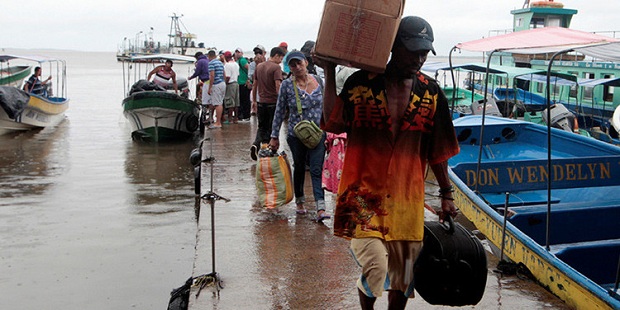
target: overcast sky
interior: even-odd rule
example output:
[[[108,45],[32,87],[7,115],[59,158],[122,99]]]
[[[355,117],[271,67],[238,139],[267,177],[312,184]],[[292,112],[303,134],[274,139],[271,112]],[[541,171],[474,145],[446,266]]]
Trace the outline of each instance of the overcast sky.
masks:
[[[204,42],[206,46],[224,50],[233,50],[239,46],[248,52],[258,43],[269,49],[284,40],[293,48],[300,48],[306,40],[315,40],[318,32],[324,1],[320,0],[236,0],[232,1],[192,0],[149,0],[50,0],[2,0],[0,15],[2,30],[0,34],[0,48],[60,49],[115,52],[126,37],[133,42],[140,31],[147,33],[152,26],[154,40],[166,43],[172,14],[183,15],[181,21],[188,31],[198,36],[197,42]],[[439,55],[447,55],[451,47],[458,43],[477,39],[488,36],[489,30],[508,29],[512,27],[512,17],[510,10],[523,7],[523,0],[407,0],[404,15],[417,15],[429,20],[435,32],[435,49]],[[620,30],[620,0],[563,0],[565,7],[579,10],[572,22],[571,28],[586,31]]]

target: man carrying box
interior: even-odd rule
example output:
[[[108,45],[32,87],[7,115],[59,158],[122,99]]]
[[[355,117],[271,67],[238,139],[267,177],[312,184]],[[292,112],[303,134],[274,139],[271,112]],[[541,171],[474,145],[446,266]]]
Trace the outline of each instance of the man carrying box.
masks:
[[[440,186],[442,217],[457,215],[452,196],[452,189],[448,176],[447,160],[459,152],[447,100],[437,82],[420,72],[429,52],[433,51],[433,32],[430,24],[420,17],[407,16],[401,20],[385,73],[379,74],[363,70],[357,71],[348,78],[340,94],[335,93],[335,64],[317,56],[317,64],[325,70],[324,130],[335,133],[348,132],[348,142],[335,211],[334,234],[351,240],[351,251],[362,268],[362,274],[357,283],[362,309],[371,309],[384,290],[388,290],[389,309],[405,309],[408,298],[414,298],[413,272],[414,264],[422,246],[424,223],[425,169],[429,164]]]

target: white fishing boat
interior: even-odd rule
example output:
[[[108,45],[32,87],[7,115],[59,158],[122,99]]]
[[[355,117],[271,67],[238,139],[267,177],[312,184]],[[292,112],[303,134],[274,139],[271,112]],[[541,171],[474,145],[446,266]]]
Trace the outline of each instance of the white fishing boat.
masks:
[[[0,134],[4,134],[8,132],[55,126],[61,122],[65,117],[65,112],[68,108],[69,100],[67,97],[66,78],[66,63],[64,60],[42,56],[32,56],[0,55],[0,59],[27,62],[34,62],[38,64],[46,74],[51,74],[52,78],[43,92],[37,94],[25,92],[20,85],[13,82],[6,85],[0,85]]]
[[[133,61],[138,61],[135,56],[153,55],[162,54],[171,54],[193,56],[197,51],[207,55],[208,50],[202,42],[197,42],[197,35],[188,31],[180,19],[184,16],[173,13],[171,17],[170,31],[168,35],[168,42],[161,42],[155,41],[153,34],[154,30],[152,26],[148,32],[139,31],[133,40],[125,36],[123,43],[119,48],[116,56],[118,61],[126,61],[134,56]],[[140,39],[144,36],[144,40]]]

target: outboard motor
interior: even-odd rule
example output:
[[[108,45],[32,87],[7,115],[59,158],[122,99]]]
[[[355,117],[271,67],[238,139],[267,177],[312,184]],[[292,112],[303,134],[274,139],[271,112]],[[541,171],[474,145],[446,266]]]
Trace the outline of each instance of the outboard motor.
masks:
[[[495,101],[495,99],[491,98],[487,98],[485,114],[488,115],[501,117],[502,115]],[[474,115],[482,115],[483,109],[483,104],[484,100],[480,100],[472,102],[471,108]]]
[[[544,122],[551,125],[553,127],[561,129],[570,132],[574,132],[575,117],[563,104],[556,103],[550,107],[550,111],[551,119],[547,121],[547,113],[548,115],[546,108],[542,113],[542,117]]]

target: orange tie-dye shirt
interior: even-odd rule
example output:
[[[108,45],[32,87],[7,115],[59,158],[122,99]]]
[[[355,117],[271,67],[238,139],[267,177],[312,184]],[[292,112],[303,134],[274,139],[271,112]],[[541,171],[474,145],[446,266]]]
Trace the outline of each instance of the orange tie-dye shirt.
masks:
[[[424,183],[427,164],[434,164],[442,162],[458,153],[459,149],[445,96],[435,81],[420,73],[414,79],[409,105],[404,114],[398,135],[391,133],[391,121],[385,89],[385,79],[383,75],[376,75],[360,70],[348,79],[325,126],[326,130],[333,132],[348,132],[348,141],[343,171],[339,187],[334,222],[334,235],[349,238],[379,237],[388,240],[401,240],[418,241],[423,239],[424,209]]]

